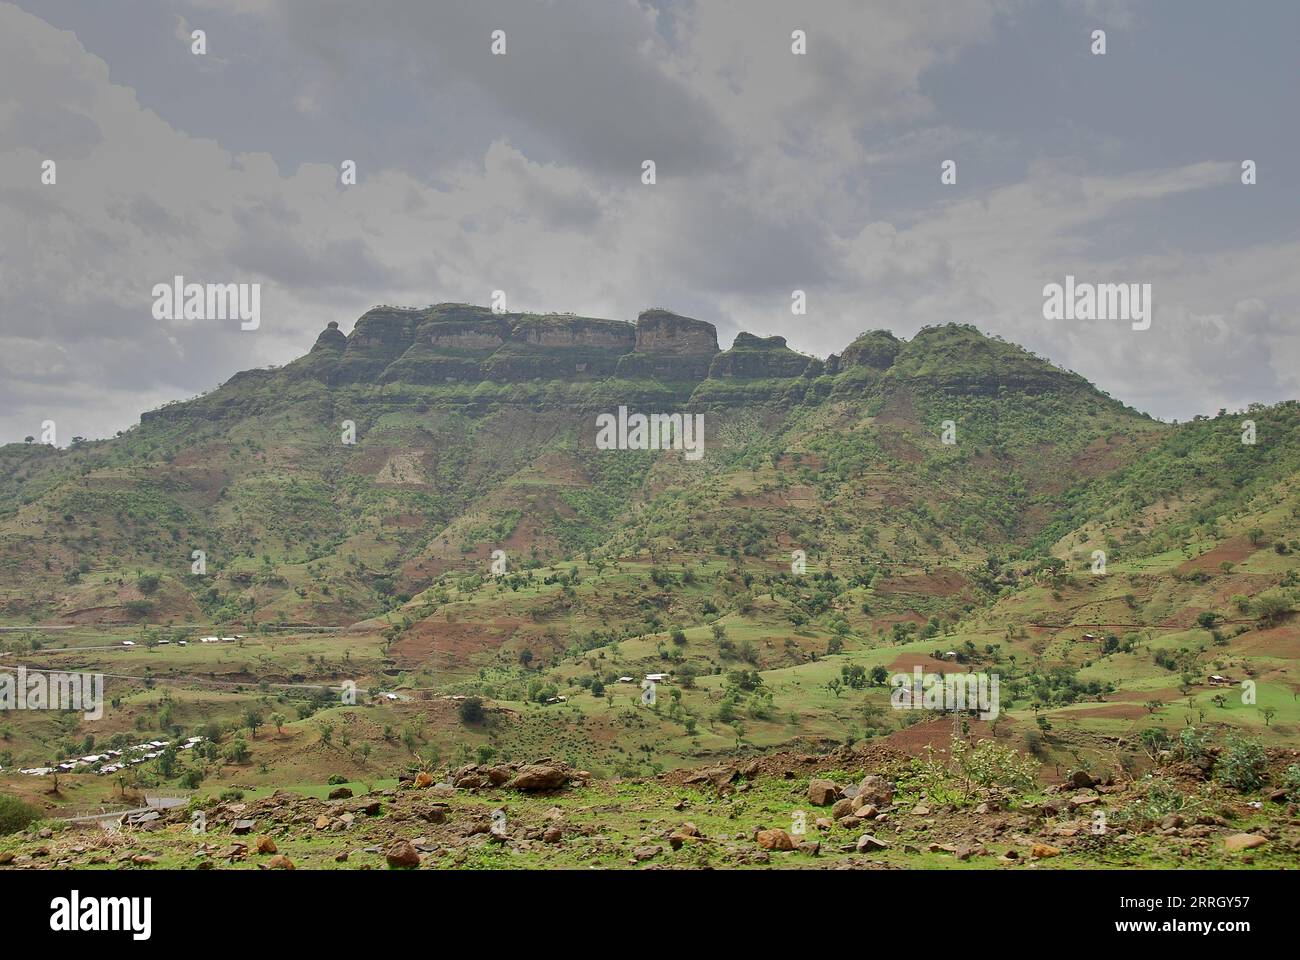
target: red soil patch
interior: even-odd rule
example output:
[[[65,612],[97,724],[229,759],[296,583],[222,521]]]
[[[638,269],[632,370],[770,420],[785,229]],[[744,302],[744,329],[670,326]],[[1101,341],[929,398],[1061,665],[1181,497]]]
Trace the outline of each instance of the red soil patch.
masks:
[[[825,468],[825,462],[819,455],[802,451],[797,462],[792,454],[784,454],[778,462],[777,468],[784,471],[797,470],[807,467],[818,472]]]
[[[1232,640],[1233,650],[1240,654],[1251,654],[1288,659],[1300,660],[1300,622],[1294,620],[1275,627],[1253,631]]]
[[[879,742],[887,747],[912,756],[923,756],[927,747],[931,747],[936,754],[946,754],[954,731],[953,721],[948,718],[938,718],[934,720],[917,723],[893,733]],[[999,724],[1000,736],[995,737],[987,722],[972,717],[968,718],[969,734],[972,741],[983,739],[1004,739],[1007,727],[1013,723],[1008,719],[1002,719]]]
[[[428,518],[422,514],[410,513],[392,515],[382,518],[381,523],[386,526],[393,526],[401,528],[418,528],[423,526],[428,522]]]
[[[732,501],[732,505],[747,508],[764,507],[808,509],[816,506],[817,498],[811,486],[795,485],[783,490],[777,490],[761,494],[744,494],[735,496]]]
[[[412,626],[390,649],[390,655],[400,666],[411,667],[430,661],[434,667],[463,667],[477,662],[483,654],[495,650],[511,638],[520,625],[520,621],[508,620],[488,623],[472,622],[458,622],[448,623],[438,620],[427,620]]]
[[[951,661],[937,660],[925,654],[910,652],[906,652],[899,655],[889,666],[890,673],[911,673],[916,666],[920,666],[926,673],[959,672],[965,672],[962,666]]]
[[[969,588],[969,581],[957,571],[946,568],[939,568],[928,574],[921,573],[892,577],[876,585],[875,588],[879,593],[936,596],[951,596],[960,594]]]
[[[1220,564],[1226,561],[1235,564],[1240,563],[1258,550],[1246,537],[1237,537],[1223,543],[1202,555],[1177,567],[1178,572],[1185,574],[1199,572],[1220,573]]]

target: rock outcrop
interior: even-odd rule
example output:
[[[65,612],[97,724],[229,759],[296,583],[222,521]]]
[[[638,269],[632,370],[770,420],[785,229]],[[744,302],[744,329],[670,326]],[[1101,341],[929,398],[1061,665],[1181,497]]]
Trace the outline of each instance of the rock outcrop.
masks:
[[[880,370],[886,369],[892,365],[903,344],[891,332],[883,330],[877,330],[859,335],[843,352],[839,359],[841,367],[865,366]]]
[[[709,371],[709,379],[730,378],[755,380],[762,379],[777,379],[801,377],[808,368],[811,358],[788,348],[784,337],[772,336],[761,338],[746,332],[739,332],[731,348],[713,358]]]
[[[699,381],[707,377],[712,359],[719,351],[714,324],[675,314],[658,308],[644,311],[638,316],[635,331],[635,350],[620,358],[617,367],[617,376],[626,379],[648,378],[676,381]]]
[[[958,323],[926,328],[907,342],[882,329],[861,334],[839,354],[823,360],[791,350],[784,337],[739,333],[728,350],[719,352],[715,325],[658,308],[642,311],[635,323],[569,314],[499,314],[486,307],[460,303],[441,303],[422,309],[379,306],[365,312],[346,337],[333,320],[320,334],[310,352],[283,369],[286,377],[312,379],[329,384],[406,384],[424,386],[499,384],[561,384],[626,381],[610,385],[620,399],[652,403],[766,403],[784,405],[855,395],[878,384],[926,382],[926,388],[967,395],[993,395],[1005,391],[1088,391],[1087,382],[1017,347]],[[232,408],[214,411],[218,415],[243,411],[253,401],[247,392],[223,399]],[[277,371],[255,370],[232,377],[231,385],[280,376]],[[500,394],[474,389],[456,402],[490,402]],[[171,416],[174,410],[147,413],[142,420]]]
[[[347,345],[347,337],[340,331],[338,321],[329,321],[326,329],[321,332],[312,348],[313,352],[321,350],[344,350]]]

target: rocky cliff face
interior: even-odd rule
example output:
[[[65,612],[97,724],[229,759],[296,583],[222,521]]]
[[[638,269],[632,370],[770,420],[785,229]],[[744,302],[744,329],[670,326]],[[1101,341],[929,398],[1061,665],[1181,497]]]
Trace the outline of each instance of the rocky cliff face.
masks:
[[[496,314],[486,307],[444,302],[421,310],[383,306],[366,311],[346,337],[334,321],[320,334],[310,352],[284,369],[285,376],[315,379],[330,384],[404,384],[430,386],[446,384],[631,381],[611,388],[623,391],[650,390],[711,402],[752,401],[797,402],[827,394],[852,395],[880,383],[912,384],[957,393],[988,395],[1007,390],[1033,391],[1075,389],[1084,381],[1017,347],[979,333],[972,327],[952,324],[924,329],[908,342],[883,329],[861,334],[839,354],[824,361],[790,350],[784,337],[739,333],[729,350],[719,352],[714,325],[657,308],[642,312],[635,323],[567,314]]]
[[[627,379],[648,378],[675,381],[700,381],[707,376],[712,358],[719,353],[716,330],[713,324],[658,309],[651,309],[640,313],[636,325],[634,352],[619,358],[617,376]]]
[[[736,337],[731,348],[715,357],[710,366],[709,379],[733,378],[755,380],[803,377],[814,359],[787,348],[785,337],[777,336],[762,338],[742,331]]]
[[[338,321],[330,321],[325,330],[321,332],[312,348],[313,352],[320,350],[344,350],[347,345],[347,337],[339,329]]]

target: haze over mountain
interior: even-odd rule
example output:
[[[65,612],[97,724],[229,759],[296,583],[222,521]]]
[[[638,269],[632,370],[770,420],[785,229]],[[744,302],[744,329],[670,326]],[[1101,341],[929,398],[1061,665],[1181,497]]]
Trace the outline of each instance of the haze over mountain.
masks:
[[[759,790],[771,809],[843,800],[819,831],[861,831],[896,788],[905,794],[900,832],[936,797],[957,796],[953,818],[926,830],[939,855],[962,861],[987,809],[1011,796],[1041,817],[1072,812],[1032,798],[1067,783],[1118,784],[1100,801],[1129,829],[1122,847],[1089,845],[1073,820],[1031,821],[1034,860],[1062,855],[1061,865],[1168,863],[1174,853],[1148,830],[1221,777],[1233,784],[1237,818],[1274,817],[1241,805],[1263,784],[1282,784],[1300,738],[1298,588],[1300,584],[1300,407],[1294,401],[1174,426],[1153,420],[1027,351],[962,324],[925,328],[909,339],[869,330],[823,360],[746,332],[721,351],[713,325],[654,307],[630,323],[570,315],[497,314],[485,307],[446,303],[424,308],[373,307],[345,334],[331,321],[304,355],[281,368],[243,371],[209,394],[149,411],[123,436],[59,449],[33,443],[0,446],[0,667],[103,673],[111,700],[95,724],[52,711],[18,711],[0,754],[0,785],[50,811],[121,801],[142,787],[186,783],[219,825],[244,815],[243,791],[257,790],[256,817],[290,826],[279,837],[298,859],[317,857],[315,836],[389,831],[355,857],[420,862],[392,843],[392,818],[426,817],[416,791],[442,776],[453,817],[479,815],[477,790],[513,789],[511,856],[539,856],[529,842],[552,836],[538,864],[571,865],[631,851],[601,839],[614,828],[630,843],[645,829],[620,817],[692,802],[673,792],[695,782],[723,803],[733,790]],[[889,680],[918,670],[1000,677],[996,717],[898,708]],[[703,457],[672,449],[600,449],[597,418],[620,411],[702,417]],[[119,770],[95,744],[130,752],[142,735],[165,742],[196,736],[188,753]],[[929,762],[958,765],[968,747],[992,764],[987,788],[955,795]],[[377,789],[389,813],[369,825],[313,800],[327,792]],[[457,859],[498,863],[474,827],[432,828]],[[537,791],[575,790],[583,834],[533,803]],[[866,769],[861,804],[809,773]],[[148,840],[182,867],[193,860],[175,823]],[[1284,864],[1296,839],[1277,832],[1258,862]],[[825,854],[859,867],[879,835]],[[1218,841],[1189,855],[1208,866],[1235,863]],[[691,855],[751,863],[744,846]],[[638,677],[657,678],[660,700],[643,701]],[[637,841],[632,863],[662,854]],[[919,847],[885,855],[915,866]]]

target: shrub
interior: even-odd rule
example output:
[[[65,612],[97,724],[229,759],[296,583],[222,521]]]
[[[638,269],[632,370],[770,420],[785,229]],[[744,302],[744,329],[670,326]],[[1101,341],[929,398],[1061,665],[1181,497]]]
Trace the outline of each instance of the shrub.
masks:
[[[1255,600],[1255,609],[1259,618],[1266,623],[1274,624],[1286,618],[1292,612],[1292,602],[1285,594],[1275,590],[1260,594]]]
[[[1284,776],[1282,785],[1286,791],[1288,797],[1293,801],[1300,800],[1300,764],[1291,764],[1287,769]]]
[[[1266,767],[1266,756],[1263,749],[1258,742],[1234,735],[1228,738],[1227,744],[1216,768],[1216,774],[1221,781],[1239,792],[1247,792],[1256,790],[1264,784],[1264,775]]]
[[[12,834],[25,828],[42,817],[40,810],[28,803],[15,797],[0,793],[0,835]]]
[[[485,714],[482,700],[477,697],[470,697],[460,703],[458,710],[460,720],[466,724],[478,724],[484,720]]]

